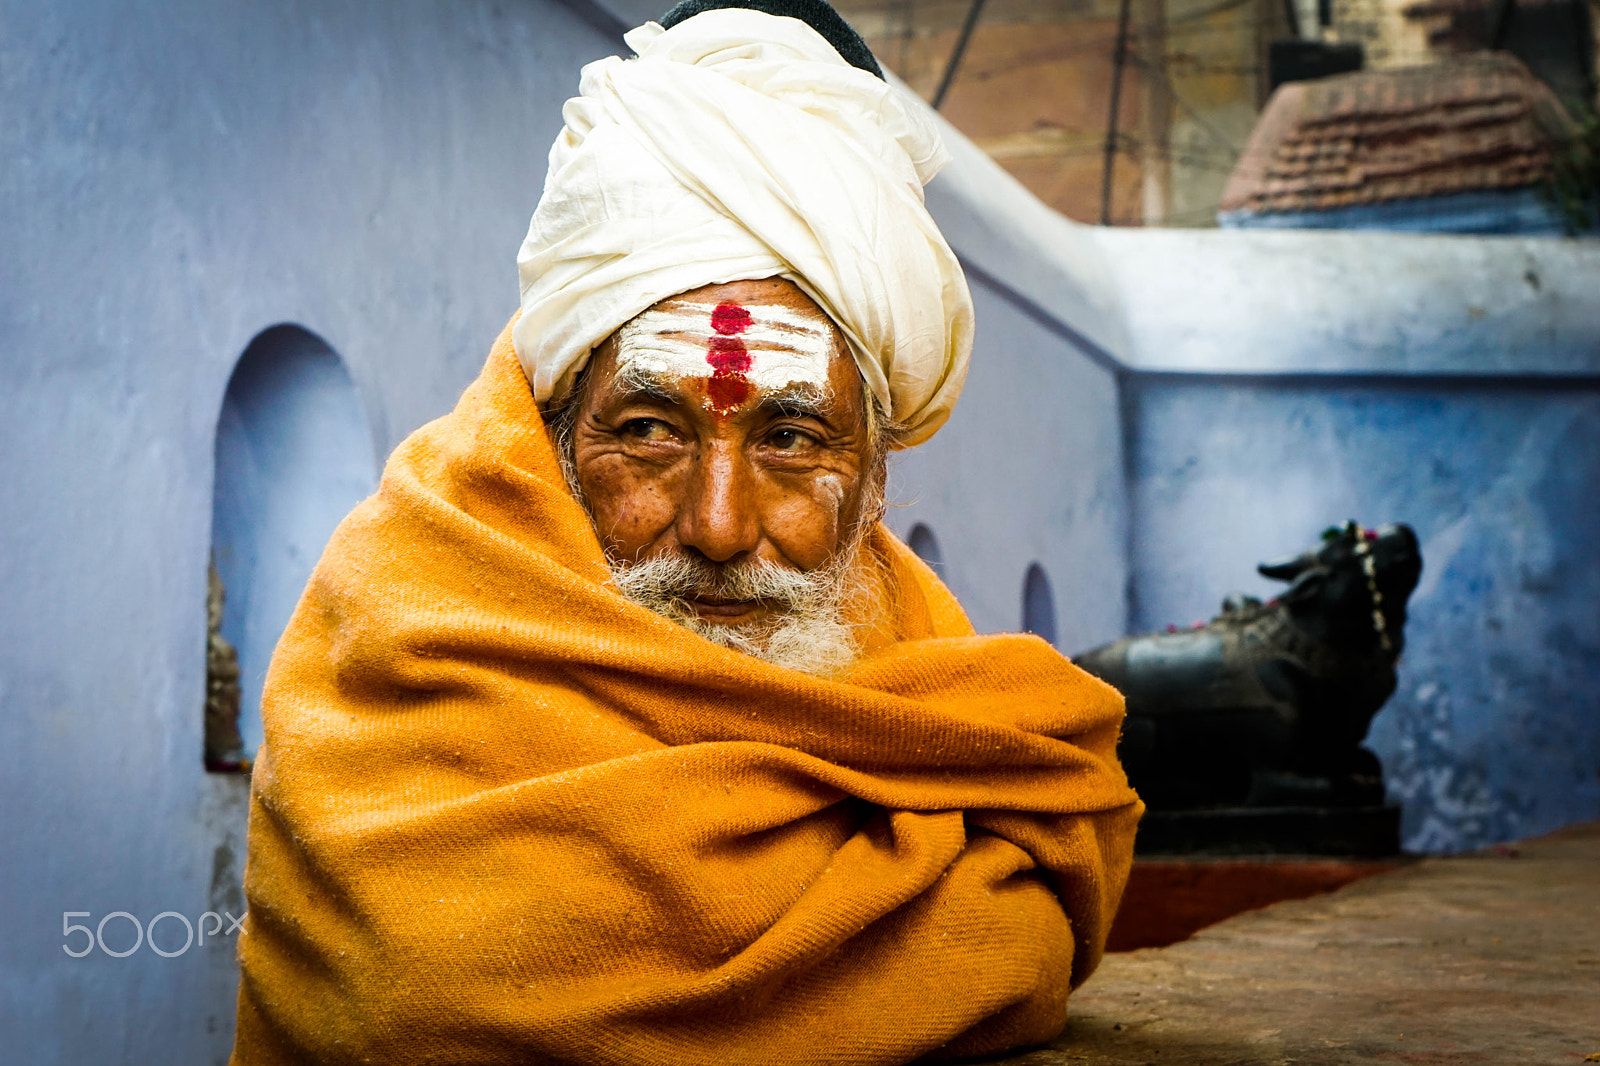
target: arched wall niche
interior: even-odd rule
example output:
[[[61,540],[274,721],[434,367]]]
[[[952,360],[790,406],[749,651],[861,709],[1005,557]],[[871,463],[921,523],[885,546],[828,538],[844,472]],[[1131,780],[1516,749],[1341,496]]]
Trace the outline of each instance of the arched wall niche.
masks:
[[[1054,646],[1057,638],[1057,616],[1051,587],[1047,574],[1039,563],[1035,562],[1029,566],[1025,576],[1023,594],[1022,628],[1026,632],[1036,634]]]
[[[279,324],[259,333],[240,356],[227,387],[217,428],[211,557],[225,593],[220,632],[237,652],[240,696],[239,730],[245,755],[253,757],[262,740],[260,703],[263,681],[273,650],[331,533],[346,514],[376,488],[377,468],[369,422],[350,374],[336,352],[322,339],[299,325]]]
[[[914,553],[920,558],[943,580],[945,576],[944,563],[941,550],[937,539],[929,526],[919,522],[909,532],[907,543]]]

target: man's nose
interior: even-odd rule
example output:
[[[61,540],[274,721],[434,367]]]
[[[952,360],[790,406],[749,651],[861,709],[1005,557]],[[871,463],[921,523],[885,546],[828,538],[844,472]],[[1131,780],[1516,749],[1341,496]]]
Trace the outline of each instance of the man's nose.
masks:
[[[727,562],[744,552],[753,552],[758,546],[761,528],[757,506],[755,477],[746,458],[737,447],[715,443],[703,449],[679,516],[678,539],[683,546],[695,548],[715,563]]]

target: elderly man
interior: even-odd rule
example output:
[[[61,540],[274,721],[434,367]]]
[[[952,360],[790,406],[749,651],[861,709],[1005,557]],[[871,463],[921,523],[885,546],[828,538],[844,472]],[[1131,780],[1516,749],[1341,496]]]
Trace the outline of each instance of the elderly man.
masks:
[[[878,73],[863,45],[824,3],[784,5],[800,18],[696,3],[629,35],[636,57],[586,67],[522,254],[523,306],[454,412],[412,435],[391,457],[380,490],[336,532],[279,647],[263,701],[267,736],[255,773],[236,1063],[882,1064],[983,1054],[1050,1040],[1063,1028],[1068,992],[1094,969],[1127,872],[1140,807],[1114,757],[1122,701],[1032,636],[978,637],[940,581],[880,524],[887,452],[931,436],[956,402],[970,345],[971,306],[958,264],[921,204],[921,186],[942,160],[935,130]]]

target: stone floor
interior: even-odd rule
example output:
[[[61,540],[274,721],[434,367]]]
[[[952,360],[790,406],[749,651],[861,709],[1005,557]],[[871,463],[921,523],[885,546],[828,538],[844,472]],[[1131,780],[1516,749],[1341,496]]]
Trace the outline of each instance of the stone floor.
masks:
[[[1600,1061],[1600,822],[1479,855],[1431,859],[1356,882],[1334,893],[1239,915],[1172,946],[1108,955],[1097,974],[1073,997],[1069,1028],[1054,1047],[992,1061],[1012,1066],[1183,1064],[1187,1066],[1349,1066],[1371,1063],[1529,1065]]]

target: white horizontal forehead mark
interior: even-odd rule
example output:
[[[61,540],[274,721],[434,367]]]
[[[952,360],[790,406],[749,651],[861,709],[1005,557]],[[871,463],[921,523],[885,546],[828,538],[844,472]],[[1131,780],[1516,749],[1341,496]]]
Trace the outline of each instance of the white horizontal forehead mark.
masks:
[[[798,383],[827,390],[828,366],[834,351],[832,324],[779,305],[740,305],[750,318],[740,331],[723,334],[713,328],[713,312],[722,305],[680,302],[642,313],[619,330],[618,368],[633,368],[651,375],[711,378],[718,368],[708,359],[714,338],[723,337],[740,342],[751,362],[748,369],[738,372],[751,384],[767,392]]]

